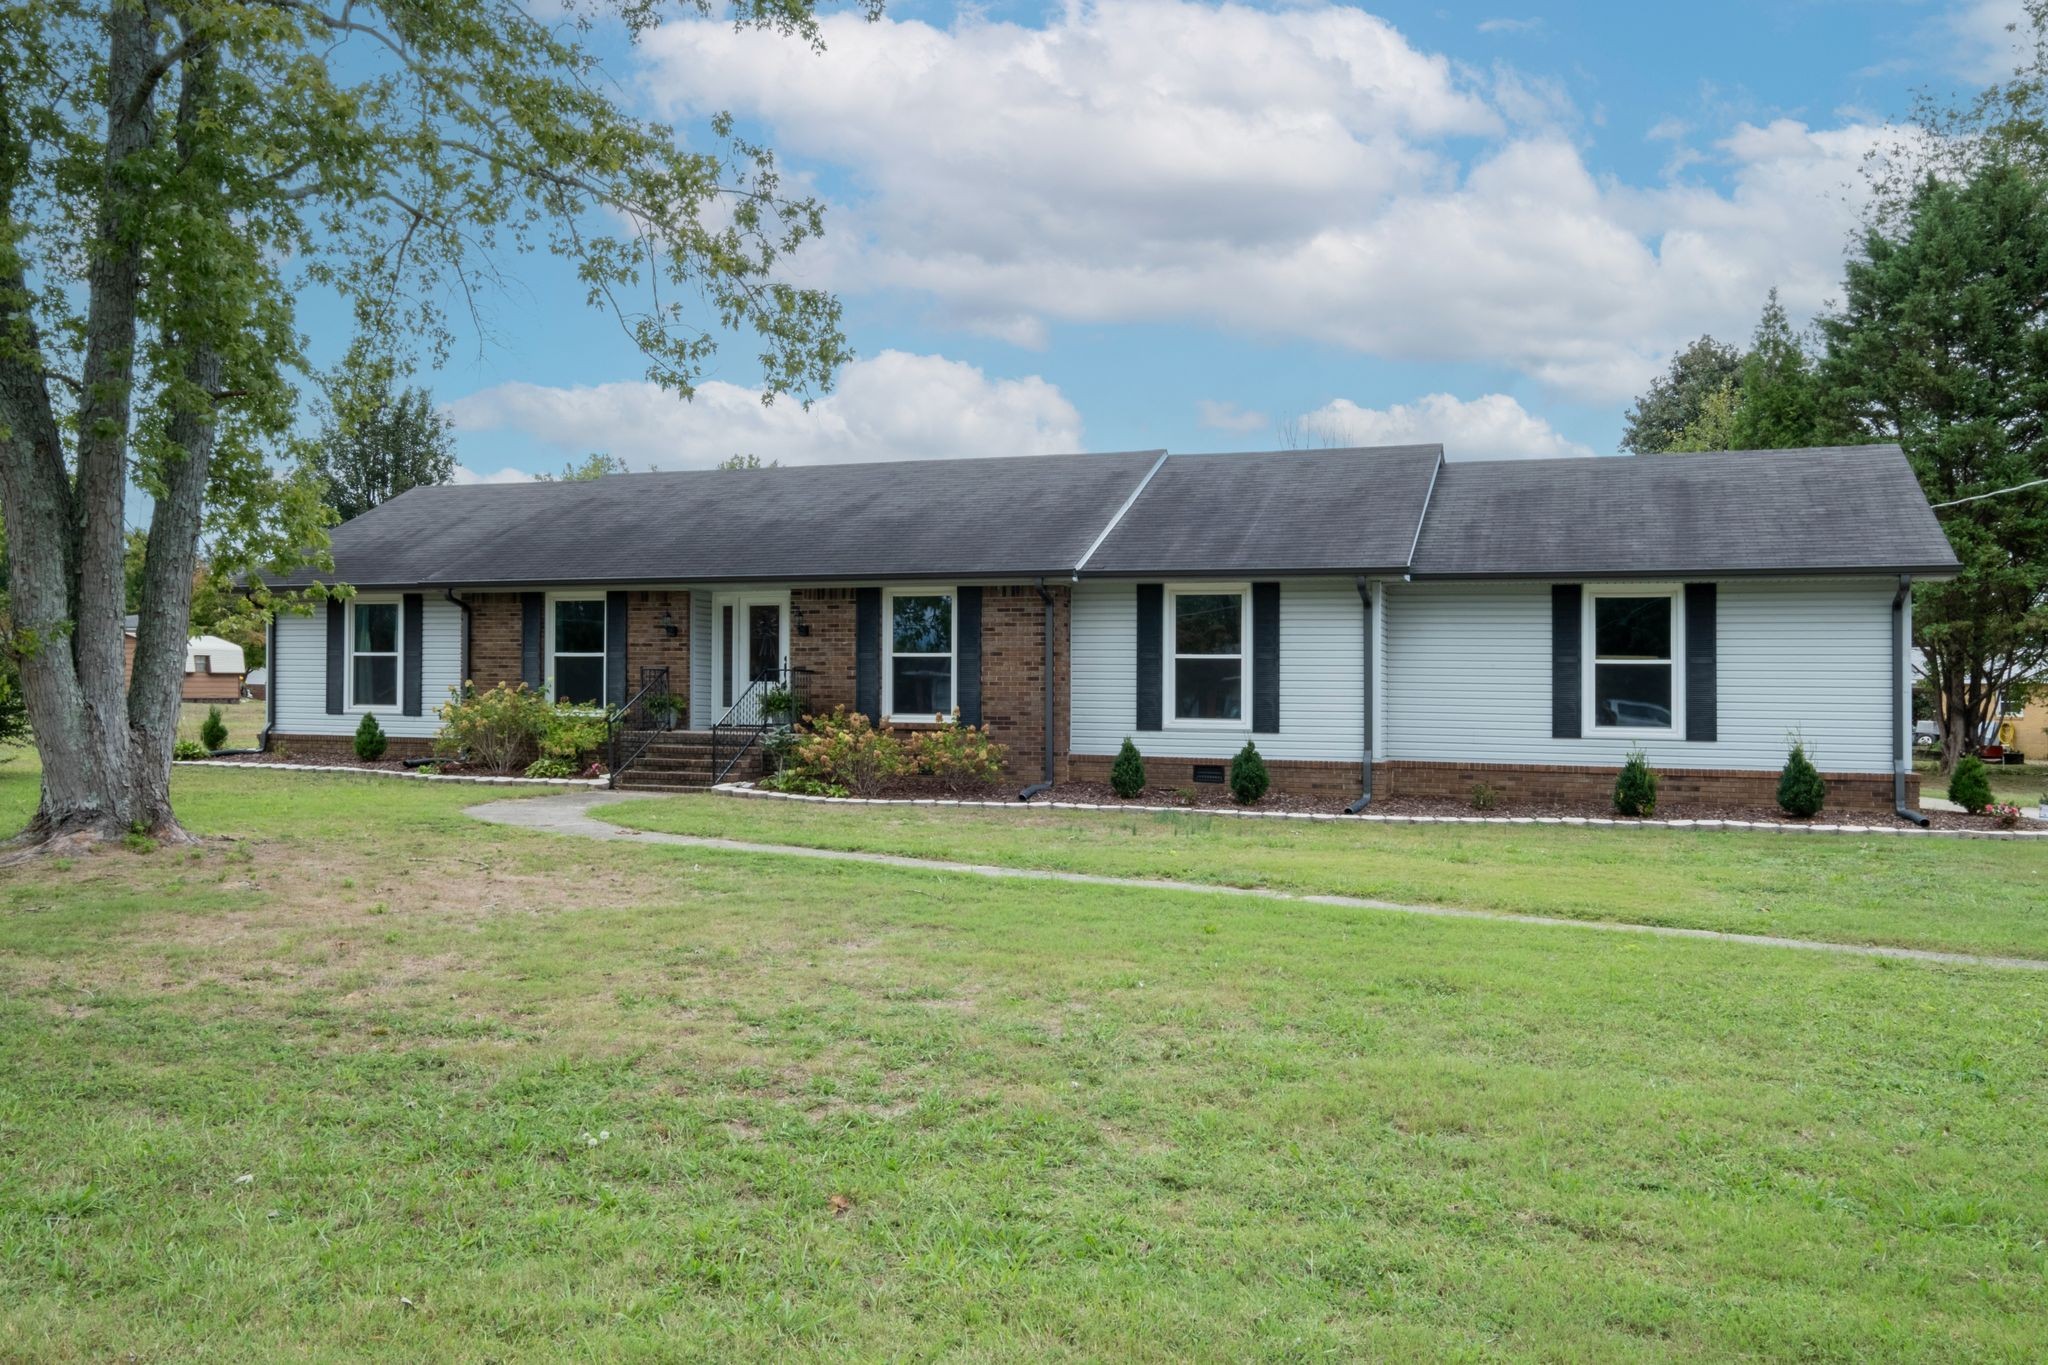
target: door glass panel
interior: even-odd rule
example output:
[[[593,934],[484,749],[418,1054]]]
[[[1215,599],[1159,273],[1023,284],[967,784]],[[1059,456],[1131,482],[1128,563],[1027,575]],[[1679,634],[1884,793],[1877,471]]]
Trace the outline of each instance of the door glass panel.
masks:
[[[775,676],[780,668],[781,607],[776,604],[753,605],[748,608],[748,653],[749,681]]]

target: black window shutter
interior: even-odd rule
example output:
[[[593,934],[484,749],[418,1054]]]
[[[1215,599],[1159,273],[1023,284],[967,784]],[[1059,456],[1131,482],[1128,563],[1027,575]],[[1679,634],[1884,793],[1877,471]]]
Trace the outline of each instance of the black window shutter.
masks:
[[[980,725],[982,720],[981,655],[983,588],[976,586],[958,588],[956,601],[955,641],[957,670],[955,699],[962,725]]]
[[[1686,740],[1712,742],[1718,739],[1717,707],[1717,584],[1710,583],[1689,583],[1685,587],[1685,680]]]
[[[341,715],[345,708],[345,671],[347,664],[346,603],[330,598],[327,604],[327,639],[326,714]]]
[[[545,646],[545,594],[537,592],[521,593],[522,615],[522,679],[528,686],[537,690],[543,689],[546,683]]]
[[[402,653],[403,659],[402,714],[409,716],[423,715],[422,649],[423,645],[423,594],[411,593],[402,596]]]
[[[1582,646],[1582,587],[1576,584],[1557,584],[1552,586],[1552,732],[1554,738],[1574,739],[1582,737],[1583,679]]]
[[[856,651],[855,709],[879,725],[881,718],[881,589],[872,587],[856,589]]]
[[[1281,585],[1277,582],[1256,582],[1251,585],[1252,629],[1252,730],[1257,733],[1278,733],[1280,729],[1280,631]]]
[[[622,706],[627,699],[627,592],[613,590],[606,595],[606,700],[612,704]]]
[[[1164,605],[1163,584],[1141,583],[1136,586],[1136,693],[1135,728],[1140,731],[1159,731],[1162,727],[1163,693],[1163,652]]]

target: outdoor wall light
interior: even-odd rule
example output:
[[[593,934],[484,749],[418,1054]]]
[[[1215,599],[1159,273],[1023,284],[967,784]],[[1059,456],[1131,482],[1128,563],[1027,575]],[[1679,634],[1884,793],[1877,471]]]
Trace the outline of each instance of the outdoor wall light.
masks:
[[[660,624],[665,636],[672,638],[678,636],[678,627],[670,611],[665,608]]]

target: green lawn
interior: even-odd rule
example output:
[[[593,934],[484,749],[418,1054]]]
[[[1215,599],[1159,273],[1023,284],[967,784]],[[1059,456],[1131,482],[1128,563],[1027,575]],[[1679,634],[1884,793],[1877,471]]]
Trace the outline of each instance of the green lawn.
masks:
[[[601,816],[635,828],[1136,877],[1154,877],[1549,915],[2048,958],[2048,841],[1993,841],[1642,829],[1604,830],[1561,827],[1403,826],[1236,820],[1211,815],[845,806],[704,796],[653,799],[605,808]]]
[[[195,769],[173,779],[184,819],[220,839],[193,850],[120,851],[0,874],[0,1360],[465,1360],[827,1358],[1694,1360],[2041,1359],[2048,1351],[2048,1154],[2038,1124],[2048,1097],[2048,977],[1146,891],[990,882],[942,874],[554,838],[471,823],[460,808],[491,793],[451,784]],[[1793,876],[1786,852],[1834,844],[1757,835],[1721,841],[1721,869],[1765,881]],[[1501,841],[1446,865],[1474,886],[1489,862],[1557,857],[1556,844]],[[1217,835],[1143,827],[1106,842],[1203,858]],[[0,763],[0,822],[19,823],[34,802],[32,764]],[[669,807],[751,836],[771,811],[709,800]],[[1657,886],[1678,877],[1656,836],[1625,843]],[[1007,835],[956,826],[955,855],[1008,856]],[[1214,827],[1295,840],[1292,825]]]
[[[239,703],[221,705],[222,716],[228,727],[227,748],[254,748],[264,721],[265,708],[261,701],[244,701]],[[209,709],[208,704],[186,702],[181,705],[178,738],[200,743],[200,730]]]

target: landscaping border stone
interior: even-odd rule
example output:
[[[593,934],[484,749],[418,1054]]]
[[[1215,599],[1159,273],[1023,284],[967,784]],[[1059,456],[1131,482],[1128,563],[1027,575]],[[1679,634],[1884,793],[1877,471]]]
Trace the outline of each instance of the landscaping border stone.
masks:
[[[425,773],[414,771],[334,765],[275,763],[245,763],[210,759],[174,761],[174,767],[200,767],[265,772],[297,772],[380,777],[489,785],[518,785],[542,787],[600,788],[607,785],[607,778],[534,778],[506,775]]]
[[[835,797],[769,791],[748,783],[723,783],[709,789],[716,794],[737,798],[797,801],[834,805],[913,806],[1196,814],[1222,818],[1338,822],[1392,825],[1543,825],[1591,827],[1766,831],[1808,835],[1889,835],[1994,840],[2048,839],[2048,830],[1945,830],[1919,827],[1903,823],[1882,825],[1698,819],[1634,819],[1557,816],[1465,816],[1281,811],[1268,811],[1222,806],[1175,806],[1049,801]]]

